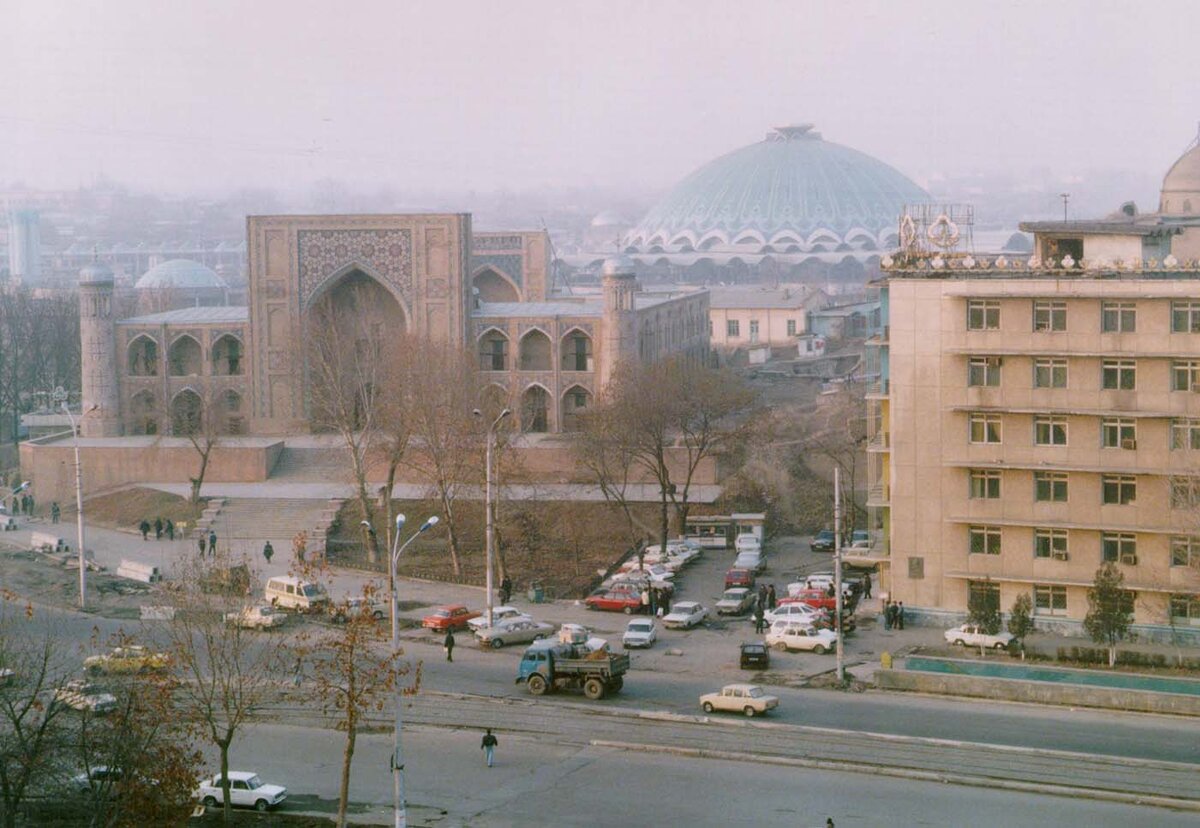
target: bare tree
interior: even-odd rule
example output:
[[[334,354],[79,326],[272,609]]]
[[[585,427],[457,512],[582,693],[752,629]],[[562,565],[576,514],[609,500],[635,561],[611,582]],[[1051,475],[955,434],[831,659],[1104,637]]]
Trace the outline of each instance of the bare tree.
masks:
[[[0,410],[12,418],[12,434],[16,434],[20,414],[33,409],[40,395],[58,386],[76,393],[80,386],[80,356],[79,313],[78,302],[72,294],[44,296],[36,296],[30,288],[0,285]]]
[[[190,487],[190,502],[194,505],[199,503],[202,487],[214,449],[220,444],[222,438],[235,430],[232,420],[237,415],[234,400],[241,400],[233,389],[212,386],[199,391],[192,389],[186,390],[176,397],[171,409],[171,430],[174,435],[187,438],[198,456],[197,470],[194,476],[189,477]]]
[[[631,548],[635,546],[653,530],[641,521],[634,511],[630,497],[631,473],[634,463],[633,452],[616,429],[618,420],[609,406],[602,406],[580,416],[581,429],[575,436],[573,449],[577,462],[586,469],[608,503],[619,511],[623,518]]]
[[[198,587],[176,593],[175,611],[165,630],[174,678],[177,682],[176,702],[180,712],[220,753],[220,772],[223,777],[228,775],[230,746],[240,729],[255,718],[276,693],[277,681],[287,654],[282,637],[244,629],[241,625],[226,623],[225,614],[240,612],[256,584],[252,577],[248,584],[222,578],[232,563],[225,554],[214,559],[193,561],[185,568],[180,582],[189,585],[209,584],[207,591]],[[230,823],[229,789],[225,786],[223,796],[225,825]]]

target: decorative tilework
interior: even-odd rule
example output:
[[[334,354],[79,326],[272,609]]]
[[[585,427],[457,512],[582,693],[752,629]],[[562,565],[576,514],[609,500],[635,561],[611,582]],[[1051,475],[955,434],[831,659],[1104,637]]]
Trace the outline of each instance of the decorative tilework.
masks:
[[[328,278],[349,265],[361,264],[396,288],[407,301],[411,302],[413,286],[412,245],[411,233],[408,229],[322,230],[305,230],[297,231],[301,293],[305,301]]]
[[[523,248],[522,238],[518,235],[487,235],[482,234],[473,236],[472,243],[473,250],[478,252],[497,251],[519,250]]]
[[[494,255],[476,255],[472,257],[472,273],[477,272],[481,267],[490,266],[494,267],[513,279],[519,287],[524,284],[523,259],[521,255],[513,254],[496,254]]]

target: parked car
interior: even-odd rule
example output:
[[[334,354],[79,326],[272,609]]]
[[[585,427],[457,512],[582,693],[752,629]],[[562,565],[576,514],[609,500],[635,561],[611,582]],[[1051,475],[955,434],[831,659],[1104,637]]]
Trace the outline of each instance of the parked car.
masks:
[[[657,627],[653,620],[646,618],[629,620],[622,638],[623,646],[627,649],[651,647],[657,641]]]
[[[745,533],[737,536],[734,546],[736,552],[741,553],[745,551],[757,550],[761,551],[762,547],[762,541],[758,536],[752,533]]]
[[[810,544],[810,550],[814,552],[833,552],[835,544],[835,533],[831,530],[826,529],[819,531]]]
[[[835,575],[831,573],[812,573],[803,577],[803,580],[788,584],[788,594],[806,589],[819,589],[830,593],[835,583]],[[848,579],[844,578],[842,586],[843,598],[850,599],[855,593],[855,585]]]
[[[245,628],[262,630],[272,628],[283,624],[286,619],[285,615],[275,611],[273,607],[267,604],[248,606],[239,611],[225,614],[225,620],[227,624]]]
[[[349,596],[345,601],[330,606],[331,619],[336,623],[345,623],[348,619],[357,617],[364,614],[368,614],[378,621],[391,613],[386,600],[374,597],[368,599],[363,596]]]
[[[437,631],[455,630],[467,628],[470,620],[479,617],[480,613],[469,609],[464,605],[447,605],[436,608],[434,612],[422,618],[422,627]]]
[[[481,646],[488,646],[498,649],[509,644],[520,643],[527,643],[549,637],[556,631],[554,625],[527,618],[512,618],[496,623],[491,627],[478,630],[475,634]]]
[[[95,766],[86,771],[75,776],[70,781],[70,786],[73,791],[81,795],[87,795],[104,789],[110,799],[116,799],[125,776],[121,768],[113,768],[106,766]],[[158,780],[146,780],[155,785],[159,785]]]
[[[752,589],[755,585],[755,574],[753,570],[735,567],[730,569],[726,572],[724,584],[726,588],[741,586]]]
[[[104,691],[99,687],[83,679],[75,679],[68,682],[54,691],[53,699],[76,710],[100,714],[108,713],[115,709],[117,704],[116,698],[111,694]]]
[[[328,594],[322,585],[291,576],[275,576],[268,579],[264,592],[265,600],[275,606],[286,609],[293,609],[303,613],[322,609],[329,601]]]
[[[93,675],[104,674],[126,674],[165,669],[170,661],[166,654],[154,652],[141,645],[127,645],[113,648],[109,653],[87,657],[84,661],[84,668]]]
[[[229,771],[223,780],[219,774],[215,776],[201,780],[196,796],[205,807],[215,807],[223,803],[223,789],[228,785],[231,805],[241,807],[252,807],[261,813],[282,803],[287,798],[287,789],[282,786],[264,783],[256,773],[240,771]]]
[[[995,649],[1006,649],[1015,638],[1005,631],[994,635],[986,633],[981,627],[969,623],[944,631],[944,639],[952,645],[965,646],[979,646]]]
[[[779,705],[779,698],[765,693],[760,686],[748,684],[729,684],[719,691],[702,695],[700,699],[701,706],[705,713],[717,711],[741,712],[748,717],[765,714]]]
[[[768,669],[770,665],[769,649],[764,642],[749,642],[741,644],[739,665],[741,669]]]
[[[747,587],[734,587],[725,590],[722,597],[715,605],[718,615],[742,615],[751,610],[757,604],[757,595]]]
[[[868,549],[872,546],[870,535],[867,530],[858,529],[853,531],[851,535],[849,546],[858,549]]]
[[[626,614],[631,614],[640,610],[642,605],[640,594],[633,591],[625,591],[601,589],[594,592],[583,601],[589,610],[624,612]]]
[[[666,628],[678,628],[689,629],[703,622],[708,616],[708,610],[702,605],[696,602],[680,601],[673,605],[670,612],[662,618],[662,622]]]
[[[507,605],[493,607],[493,624],[499,624],[511,620],[532,620],[532,617],[513,606]],[[487,628],[486,610],[477,617],[470,620],[467,624],[473,633]]]
[[[734,568],[739,568],[748,569],[756,573],[760,572],[765,567],[765,560],[759,550],[742,552],[738,554],[734,562]]]
[[[615,574],[605,586],[610,590],[624,589],[639,594],[646,589],[653,588],[666,591],[669,595],[674,593],[674,586],[671,581],[656,579],[639,570]]]
[[[834,632],[807,624],[790,621],[778,621],[773,623],[764,640],[767,645],[781,651],[803,650],[823,654],[836,648],[837,637]]]
[[[646,562],[643,566],[639,566],[638,561],[634,559],[623,564],[619,567],[618,572],[632,572],[636,573],[641,572],[647,574],[653,579],[669,581],[675,577],[675,571],[661,563],[652,563]]]
[[[801,603],[827,610],[836,611],[837,598],[828,594],[826,590],[820,589],[801,589],[794,594],[790,594],[784,598],[780,599],[779,604]]]
[[[767,611],[764,615],[764,619],[769,625],[778,620],[797,620],[807,622],[815,626],[829,621],[830,616],[828,612],[822,609],[801,603],[784,603],[779,605],[773,610]]]

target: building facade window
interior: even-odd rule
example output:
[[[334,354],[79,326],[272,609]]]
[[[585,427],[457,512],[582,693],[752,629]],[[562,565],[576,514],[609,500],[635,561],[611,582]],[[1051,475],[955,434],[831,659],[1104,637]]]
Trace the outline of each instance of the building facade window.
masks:
[[[1170,505],[1172,509],[1194,509],[1200,506],[1200,479],[1188,477],[1171,477],[1170,482]]]
[[[739,320],[727,320],[727,337],[732,338],[740,337],[740,324]]]
[[[1200,450],[1200,419],[1173,419],[1171,425],[1171,448],[1175,450]]]
[[[1132,302],[1102,301],[1101,322],[1101,331],[1105,333],[1136,332],[1136,304]]]
[[[1034,486],[1035,502],[1068,502],[1068,474],[1064,472],[1034,472]]]
[[[1034,585],[1034,614],[1039,615],[1061,616],[1067,614],[1067,597],[1066,586]]]
[[[1136,536],[1131,533],[1105,533],[1101,535],[1102,557],[1102,562],[1111,562],[1132,565],[1137,565],[1137,551]]]
[[[1102,448],[1115,448],[1131,450],[1136,449],[1136,421],[1130,418],[1102,418],[1101,425]]]
[[[752,342],[757,342],[759,334],[759,320],[753,319],[749,321],[749,336]]]
[[[1173,536],[1170,543],[1171,555],[1170,566],[1175,567],[1200,567],[1200,537],[1190,536]]]
[[[967,329],[975,331],[986,330],[998,330],[1000,326],[1000,304],[998,300],[989,300],[973,299],[967,301]]]
[[[1042,528],[1036,528],[1034,532],[1034,557],[1042,559],[1068,560],[1068,534],[1066,530]]]
[[[1132,360],[1102,360],[1102,388],[1106,390],[1134,390],[1136,386],[1136,362]]]
[[[968,362],[968,387],[996,387],[1000,385],[1002,360],[998,357],[971,357]]]
[[[1000,607],[1000,590],[998,584],[986,580],[984,581],[968,581],[968,605],[971,606],[973,602],[978,601],[980,606],[987,606],[999,612]]]
[[[1034,444],[1040,446],[1067,446],[1067,421],[1066,417],[1046,416],[1034,416]]]
[[[1067,323],[1067,311],[1065,301],[1035,300],[1033,304],[1033,331],[1038,332],[1052,332],[1065,331]]]
[[[1190,623],[1200,624],[1200,594],[1173,594],[1170,598],[1170,614],[1173,619],[1185,620]]]
[[[996,526],[969,526],[969,554],[1001,555],[1001,528]]]
[[[970,477],[969,497],[973,499],[1000,499],[1001,475],[1000,470],[971,470]]]
[[[1035,358],[1033,364],[1034,368],[1033,377],[1033,387],[1038,388],[1067,388],[1068,374],[1067,360],[1063,358]]]
[[[797,335],[797,321],[794,319],[787,319],[786,324],[787,336],[791,337]]]
[[[1136,478],[1131,475],[1102,475],[1102,503],[1108,505],[1127,505],[1136,502]]]
[[[971,413],[968,418],[969,428],[969,442],[980,444],[1000,444],[1002,435],[1001,418],[999,414],[989,413]]]
[[[1200,360],[1177,360],[1172,362],[1171,370],[1172,382],[1171,387],[1172,391],[1200,391]]]
[[[1200,301],[1173,301],[1171,306],[1172,312],[1172,333],[1200,333]]]

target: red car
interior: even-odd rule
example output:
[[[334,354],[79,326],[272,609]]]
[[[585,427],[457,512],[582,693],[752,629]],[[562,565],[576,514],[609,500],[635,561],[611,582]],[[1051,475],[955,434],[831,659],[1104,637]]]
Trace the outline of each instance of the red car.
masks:
[[[779,604],[794,603],[803,603],[817,608],[836,611],[836,597],[820,589],[803,589],[780,600]]]
[[[630,614],[639,611],[642,605],[640,596],[632,592],[602,590],[598,590],[586,598],[584,604],[591,610],[612,611],[618,611]]]
[[[470,620],[481,616],[480,612],[470,610],[464,605],[448,605],[437,608],[432,614],[422,617],[422,627],[433,630],[444,631],[450,629],[466,629]]]
[[[736,587],[754,588],[755,584],[755,574],[751,569],[733,568],[728,570],[725,576],[725,589]]]

